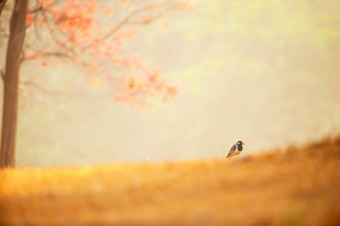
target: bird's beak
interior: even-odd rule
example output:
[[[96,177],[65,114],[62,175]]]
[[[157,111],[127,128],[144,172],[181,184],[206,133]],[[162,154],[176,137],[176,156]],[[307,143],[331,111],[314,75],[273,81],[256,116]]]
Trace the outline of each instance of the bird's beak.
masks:
[[[244,141],[243,143],[242,141],[242,145],[245,145]]]

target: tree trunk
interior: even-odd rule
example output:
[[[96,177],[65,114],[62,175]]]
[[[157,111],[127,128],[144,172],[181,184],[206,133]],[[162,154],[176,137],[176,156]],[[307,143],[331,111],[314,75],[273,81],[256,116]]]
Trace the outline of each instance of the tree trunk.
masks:
[[[9,167],[15,167],[15,154],[16,132],[17,124],[18,102],[18,93],[19,71],[21,60],[21,53],[25,37],[26,26],[25,22],[27,10],[27,0],[16,0],[13,11],[10,23],[10,34],[7,49],[5,72],[3,76],[4,87],[3,100],[3,109],[2,128],[1,145],[0,168]]]

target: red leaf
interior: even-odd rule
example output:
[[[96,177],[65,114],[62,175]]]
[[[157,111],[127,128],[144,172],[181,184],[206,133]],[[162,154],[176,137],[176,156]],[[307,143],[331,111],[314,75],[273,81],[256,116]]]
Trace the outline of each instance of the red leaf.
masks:
[[[49,65],[50,64],[46,61],[43,61],[42,64],[44,67],[48,67]]]
[[[34,15],[35,14],[27,14],[26,17],[26,25],[29,26],[33,23]]]

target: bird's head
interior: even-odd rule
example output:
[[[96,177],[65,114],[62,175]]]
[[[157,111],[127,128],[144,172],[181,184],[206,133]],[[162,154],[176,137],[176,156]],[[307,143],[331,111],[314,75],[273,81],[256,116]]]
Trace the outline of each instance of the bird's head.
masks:
[[[244,145],[246,144],[242,141],[238,141],[237,144],[240,145]]]

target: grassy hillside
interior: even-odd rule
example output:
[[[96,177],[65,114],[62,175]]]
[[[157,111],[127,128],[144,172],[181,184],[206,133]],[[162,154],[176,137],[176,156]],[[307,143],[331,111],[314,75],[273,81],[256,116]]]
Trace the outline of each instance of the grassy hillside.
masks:
[[[58,169],[9,169],[0,171],[0,225],[7,225],[113,225],[173,225],[180,223],[187,225],[340,225],[340,137],[335,139],[327,139],[307,145],[302,148],[290,148],[256,156],[250,156],[230,161],[224,159],[207,161],[133,164],[117,164],[93,167]]]

